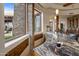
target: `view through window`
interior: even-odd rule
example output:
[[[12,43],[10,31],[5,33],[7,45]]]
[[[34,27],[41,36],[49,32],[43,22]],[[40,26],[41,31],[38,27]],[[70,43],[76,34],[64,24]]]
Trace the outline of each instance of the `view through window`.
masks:
[[[5,28],[4,35],[6,42],[9,41],[10,41],[17,38],[22,36],[26,34],[26,16],[25,18],[26,14],[26,11],[25,6],[26,8],[25,4],[26,5],[25,3],[5,3],[4,6],[4,17],[5,21],[4,19],[5,24]]]
[[[4,19],[5,25],[5,29],[4,33],[6,33],[4,35],[6,40],[10,40],[13,36],[12,29],[13,31],[13,22],[12,24],[14,13],[14,4],[12,3],[5,3],[4,6]]]
[[[34,11],[35,15],[35,32],[40,32],[41,30],[41,12],[39,12],[39,11],[35,9]]]

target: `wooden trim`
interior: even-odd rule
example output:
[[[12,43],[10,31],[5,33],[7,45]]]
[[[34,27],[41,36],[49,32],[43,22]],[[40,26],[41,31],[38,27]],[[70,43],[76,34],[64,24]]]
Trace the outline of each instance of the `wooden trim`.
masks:
[[[26,25],[27,27],[26,22],[26,2],[25,5],[25,33],[26,31]]]
[[[26,34],[28,31],[28,3],[25,3],[25,11],[26,9],[25,13],[26,23]]]
[[[66,3],[62,6],[65,7],[72,5],[74,3]]]
[[[40,13],[42,13],[36,9],[35,7],[34,10]]]
[[[59,29],[59,15],[57,15],[56,18],[56,30],[58,33]]]
[[[30,49],[31,53],[31,56],[33,54],[34,42],[34,34],[35,30],[34,32],[35,26],[35,22],[34,11],[34,2],[32,5],[32,34],[31,45],[31,51]]]
[[[27,5],[27,33],[29,31],[29,27],[28,22],[29,24],[28,19],[28,3]]]
[[[25,22],[25,35],[27,31],[26,32],[26,28],[27,30],[26,25],[27,27],[26,22],[27,24],[26,19],[26,3],[24,3],[24,7],[25,11],[24,9],[25,14],[24,12],[25,16],[24,14]]]
[[[35,48],[39,46],[45,42],[46,40],[45,35],[42,33],[35,35],[34,38],[34,45],[35,43],[34,48]]]
[[[43,33],[38,33],[40,34],[35,34],[34,37],[34,41],[35,41],[43,37]]]
[[[34,35],[35,23],[34,11],[34,2],[32,5],[32,21],[33,19],[32,24],[32,35]]]

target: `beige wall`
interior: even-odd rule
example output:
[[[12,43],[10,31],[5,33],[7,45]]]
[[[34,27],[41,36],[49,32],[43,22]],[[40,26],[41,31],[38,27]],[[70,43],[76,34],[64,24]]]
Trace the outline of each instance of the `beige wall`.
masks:
[[[4,47],[4,11],[3,6],[4,8],[3,4],[0,4],[0,55],[3,55]]]
[[[55,13],[54,14],[55,10],[47,9],[44,8],[38,4],[35,4],[35,9],[36,7],[39,11],[43,12],[43,31],[46,32],[46,25],[50,24],[49,23],[49,20],[52,19],[53,21],[53,31],[55,31],[56,27],[55,22],[56,24],[56,20],[54,19]],[[64,16],[60,15],[59,18],[60,22],[59,20],[59,23],[63,23],[64,25],[65,31],[67,28],[67,16]]]
[[[42,11],[42,23],[43,21],[42,28],[43,28],[42,31],[45,32],[46,30],[46,25],[50,24],[49,23],[48,20],[49,22],[49,18],[51,14],[49,13],[51,12],[49,12],[38,4],[35,4],[35,8],[38,9],[41,13]]]

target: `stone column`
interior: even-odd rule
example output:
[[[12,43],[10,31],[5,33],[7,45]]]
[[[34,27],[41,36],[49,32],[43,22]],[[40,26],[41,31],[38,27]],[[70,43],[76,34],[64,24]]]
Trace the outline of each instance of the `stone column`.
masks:
[[[4,8],[3,4],[0,3],[0,56],[3,55],[4,55]]]
[[[25,7],[26,9],[25,3],[15,3],[14,6],[14,10],[13,23],[13,35],[14,37],[18,37],[26,34],[26,11]]]
[[[30,36],[29,45],[29,55],[32,55],[34,46],[34,21],[35,23],[34,18],[34,4],[28,4],[28,28]]]

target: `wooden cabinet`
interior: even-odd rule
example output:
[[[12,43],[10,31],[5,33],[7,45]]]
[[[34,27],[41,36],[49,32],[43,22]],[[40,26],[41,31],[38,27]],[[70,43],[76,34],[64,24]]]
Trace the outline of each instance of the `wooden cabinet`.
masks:
[[[68,17],[67,20],[67,29],[68,31],[73,33],[74,32],[75,34],[75,31],[79,30],[79,15],[73,15],[75,16]]]
[[[28,44],[28,40],[30,39],[27,39],[25,40],[17,46],[11,50],[5,55],[8,56],[21,56],[19,55],[23,52],[26,47],[27,49]]]

